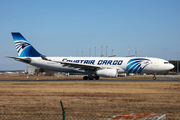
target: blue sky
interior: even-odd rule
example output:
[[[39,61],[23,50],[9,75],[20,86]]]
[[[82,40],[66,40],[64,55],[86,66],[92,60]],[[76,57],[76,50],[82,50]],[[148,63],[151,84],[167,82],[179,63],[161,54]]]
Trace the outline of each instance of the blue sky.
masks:
[[[26,65],[11,59],[5,58],[5,56],[18,56],[11,34],[11,32],[19,32],[41,53],[47,56],[77,56],[77,52],[81,57],[84,50],[84,56],[89,56],[89,49],[91,49],[91,56],[95,56],[95,46],[97,56],[100,56],[101,52],[101,46],[103,46],[103,54],[106,55],[106,46],[108,46],[108,55],[111,55],[111,50],[114,49],[113,53],[119,57],[128,56],[128,46],[130,46],[131,51],[131,55],[135,55],[135,48],[137,48],[137,52],[139,57],[139,49],[141,46],[141,56],[156,57],[171,60],[177,60],[177,52],[180,52],[180,0],[65,0],[45,0],[41,1],[33,0],[0,0],[0,40],[1,44],[0,51],[0,70],[7,70],[26,69]]]

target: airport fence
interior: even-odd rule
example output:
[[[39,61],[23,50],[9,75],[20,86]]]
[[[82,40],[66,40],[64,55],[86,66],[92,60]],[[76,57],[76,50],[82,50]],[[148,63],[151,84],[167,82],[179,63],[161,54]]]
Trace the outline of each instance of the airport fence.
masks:
[[[150,104],[128,103],[102,103],[94,102],[89,103],[85,102],[63,102],[63,104],[57,101],[53,102],[45,102],[41,103],[40,101],[27,101],[27,103],[26,104],[22,104],[20,100],[18,104],[17,102],[7,103],[0,101],[0,120],[107,120],[110,116],[117,115],[123,113],[140,113],[153,114],[151,113],[166,114],[166,119],[179,119],[180,117],[180,106],[171,104]]]

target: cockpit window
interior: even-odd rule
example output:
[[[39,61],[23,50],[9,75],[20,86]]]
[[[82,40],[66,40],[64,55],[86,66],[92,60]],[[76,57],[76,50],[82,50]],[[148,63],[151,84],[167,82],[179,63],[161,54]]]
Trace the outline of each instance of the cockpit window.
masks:
[[[164,62],[164,64],[169,64],[169,62]]]

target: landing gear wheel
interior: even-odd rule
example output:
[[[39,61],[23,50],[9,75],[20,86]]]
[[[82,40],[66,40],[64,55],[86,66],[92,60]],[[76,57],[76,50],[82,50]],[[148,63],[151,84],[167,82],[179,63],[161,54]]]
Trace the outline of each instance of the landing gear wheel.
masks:
[[[96,76],[95,79],[98,80],[99,80],[99,76]]]
[[[88,80],[88,76],[84,76],[83,79],[84,80]]]
[[[91,76],[90,75],[89,80],[93,80],[94,78],[95,77]]]
[[[156,80],[156,73],[154,73],[153,80]]]

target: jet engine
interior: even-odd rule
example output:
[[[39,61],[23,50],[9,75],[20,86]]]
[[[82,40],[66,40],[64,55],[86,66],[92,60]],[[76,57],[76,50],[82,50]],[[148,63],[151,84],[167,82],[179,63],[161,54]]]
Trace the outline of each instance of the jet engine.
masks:
[[[101,69],[97,71],[96,70],[96,75],[103,77],[108,77],[112,78],[113,77],[114,78],[118,76],[118,72],[117,69]]]

